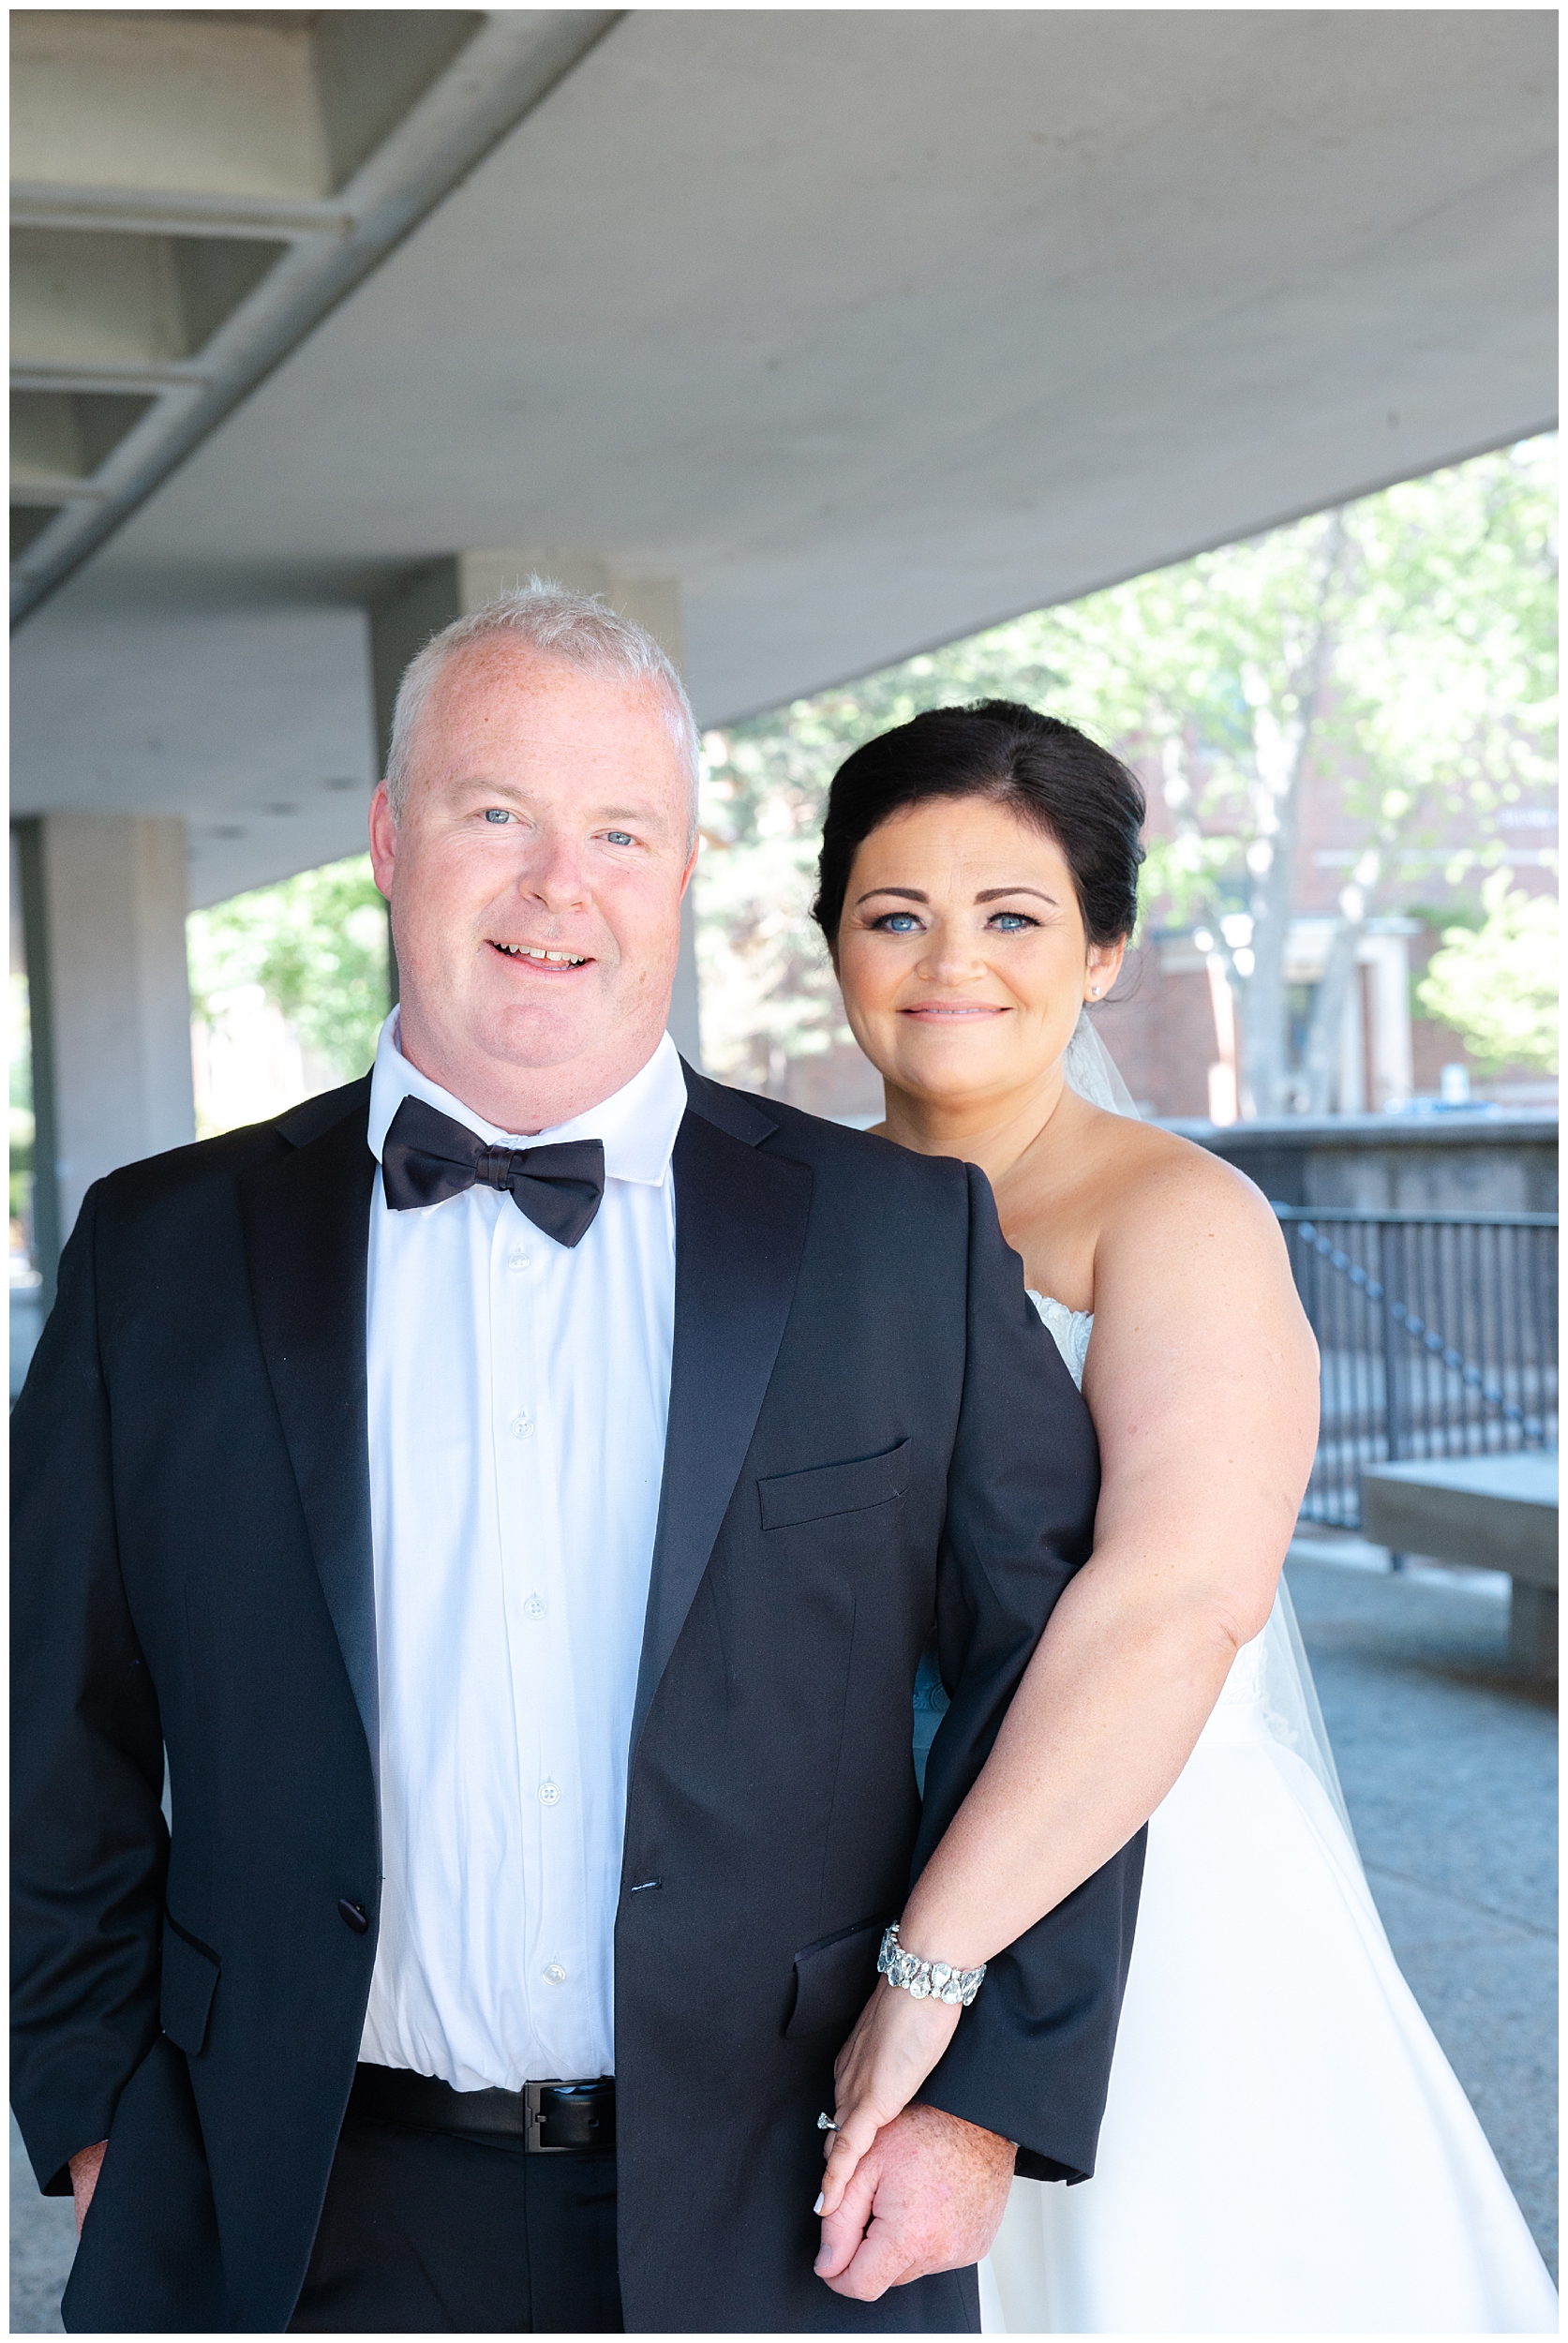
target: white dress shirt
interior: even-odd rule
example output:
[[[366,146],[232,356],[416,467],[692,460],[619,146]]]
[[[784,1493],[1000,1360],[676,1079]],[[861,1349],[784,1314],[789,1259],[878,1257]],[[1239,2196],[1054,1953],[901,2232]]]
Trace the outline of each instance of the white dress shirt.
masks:
[[[433,1207],[392,1212],[377,1172],[368,1247],[367,1404],[381,1722],[383,1912],[360,2057],[471,2089],[613,2073],[613,1927],[619,1894],[629,1739],[660,1492],[669,1391],[675,1276],[672,1149],[687,1099],[679,1056],[667,1035],[635,1080],[594,1110],[533,1139],[508,1137],[423,1076],[400,1054],[396,1010],[382,1030],[372,1082],[368,1138],[377,1159],[401,1098],[416,1095],[495,1145],[601,1139],[607,1174],[600,1212],[575,1250],[536,1231],[507,1194],[482,1185]]]

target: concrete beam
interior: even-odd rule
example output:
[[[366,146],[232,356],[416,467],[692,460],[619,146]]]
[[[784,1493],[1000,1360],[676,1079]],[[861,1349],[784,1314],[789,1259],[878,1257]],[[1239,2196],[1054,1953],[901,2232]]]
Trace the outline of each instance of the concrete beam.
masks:
[[[126,435],[90,476],[105,492],[95,503],[72,495],[70,470],[42,470],[32,453],[18,482],[27,508],[57,508],[47,524],[23,526],[13,551],[12,613],[18,622],[67,576],[603,37],[618,12],[573,10],[234,12],[34,11],[13,21],[13,194],[25,236],[21,280],[28,367],[115,364],[127,378],[139,363],[168,376],[171,341],[203,359],[180,388],[162,384],[144,428]],[[168,246],[137,258],[107,251],[104,238]],[[33,401],[99,395],[64,386],[27,392]],[[74,301],[82,314],[67,329],[61,321]],[[72,346],[47,347],[55,330]]]
[[[12,22],[13,176],[25,181],[272,196],[322,196],[330,191],[330,166],[315,74],[309,18],[279,12],[270,22],[238,15],[42,10],[26,12]]]
[[[484,11],[436,9],[365,12],[27,11],[12,27],[13,177],[31,184],[219,197],[320,201],[344,186],[484,23]]]
[[[11,350],[13,368],[66,369],[128,368],[159,374],[200,352],[289,249],[282,240],[111,231],[69,231],[32,227],[14,227],[11,239]]]

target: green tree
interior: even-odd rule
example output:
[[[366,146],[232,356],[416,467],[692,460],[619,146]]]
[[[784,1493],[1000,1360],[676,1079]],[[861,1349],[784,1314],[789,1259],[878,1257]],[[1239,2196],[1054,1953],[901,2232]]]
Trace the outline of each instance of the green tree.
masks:
[[[1363,852],[1340,898],[1338,925],[1308,1040],[1309,1106],[1327,1105],[1327,1070],[1362,925],[1387,879],[1396,849],[1439,839],[1455,808],[1463,806],[1483,824],[1527,792],[1550,786],[1555,769],[1557,701],[1557,588],[1554,439],[1531,442],[1391,489],[1354,507],[1355,558],[1334,660],[1337,693],[1325,746],[1345,777],[1347,800],[1364,824]],[[1449,881],[1501,866],[1508,848],[1495,836],[1487,844],[1449,858]]]
[[[1513,1066],[1555,1075],[1559,1057],[1560,906],[1556,896],[1528,893],[1511,886],[1512,873],[1501,868],[1488,876],[1482,889],[1484,918],[1479,928],[1450,927],[1416,991],[1426,1013],[1454,1028],[1483,1069],[1493,1073]]]
[[[1396,846],[1435,835],[1461,799],[1484,815],[1547,781],[1555,740],[1555,543],[1551,486],[1555,441],[1538,440],[987,632],[709,739],[699,906],[706,1024],[719,1067],[765,1083],[775,1053],[824,1048],[844,1034],[829,969],[805,921],[823,801],[832,770],[854,745],[924,708],[990,694],[1017,698],[1068,718],[1157,776],[1144,899],[1211,933],[1239,1003],[1249,1112],[1326,1104],[1331,1046],[1361,924],[1375,905]],[[1362,831],[1362,850],[1340,898],[1337,927],[1303,1070],[1291,1067],[1284,970],[1297,812],[1305,775],[1327,768]]]
[[[258,984],[285,1017],[304,1047],[338,1080],[351,1080],[369,1067],[388,1005],[389,962],[385,903],[372,879],[368,856],[359,856],[301,873],[289,880],[244,894],[191,916],[187,925],[187,954],[194,1012],[210,1019],[216,995]]]

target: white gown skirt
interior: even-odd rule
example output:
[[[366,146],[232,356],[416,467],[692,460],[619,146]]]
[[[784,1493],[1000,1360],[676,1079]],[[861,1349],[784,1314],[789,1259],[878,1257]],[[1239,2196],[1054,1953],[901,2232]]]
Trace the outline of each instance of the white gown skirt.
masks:
[[[1543,2262],[1471,2106],[1397,1967],[1346,1829],[1315,1771],[1268,1732],[1261,1703],[1242,1694],[1217,1709],[1182,1776],[1150,1824],[1145,1882],[1095,2178],[1071,2188],[1019,2180],[981,2281],[985,2326],[1018,2333],[1555,2333],[1557,2300]]]

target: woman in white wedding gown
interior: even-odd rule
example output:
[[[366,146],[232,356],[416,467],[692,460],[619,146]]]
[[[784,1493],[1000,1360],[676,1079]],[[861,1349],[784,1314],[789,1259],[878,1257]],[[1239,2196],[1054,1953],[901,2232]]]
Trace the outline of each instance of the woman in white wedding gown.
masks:
[[[1095,1413],[1105,1467],[1094,1559],[1057,1606],[985,1770],[904,1907],[903,1944],[967,1966],[1011,1942],[1151,1816],[1142,1902],[1095,2176],[1070,2188],[1017,2180],[980,2280],[985,2327],[1018,2333],[1555,2333],[1552,2284],[1478,2122],[1393,1958],[1358,1858],[1279,1568],[1316,1435],[1315,1364],[1267,1207],[1213,1158],[1141,1125],[1083,1009],[1113,982],[1132,919],[1142,796],[1127,769],[1070,728],[1006,703],[927,715],[856,753],[834,781],[818,905],[856,1037],[885,1077],[888,1137],[986,1168],[1036,1306]],[[831,2216],[876,2127],[915,2098],[959,2016],[879,1986],[838,2063],[838,2120],[824,2194]],[[918,1767],[946,1702],[925,1668],[916,1694]],[[1088,1729],[1097,1772],[1074,1775],[1072,1750]]]

